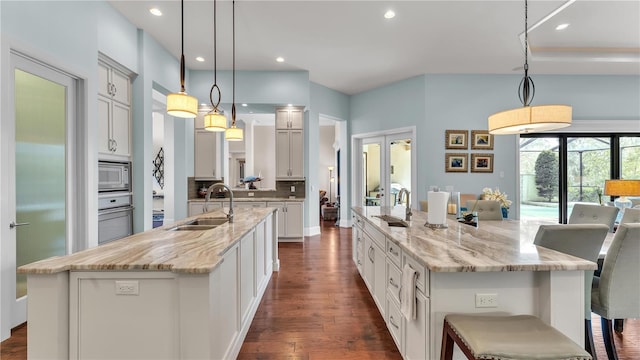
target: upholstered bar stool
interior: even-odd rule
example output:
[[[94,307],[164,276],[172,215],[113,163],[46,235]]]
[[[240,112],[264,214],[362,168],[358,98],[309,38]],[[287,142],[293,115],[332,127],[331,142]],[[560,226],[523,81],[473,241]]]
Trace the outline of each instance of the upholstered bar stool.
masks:
[[[562,333],[536,317],[531,315],[502,316],[461,314],[447,314],[444,321],[441,360],[451,360],[453,355],[453,344],[455,343],[470,360],[488,359],[497,360],[528,360],[532,359],[543,360],[592,360],[591,355]]]
[[[615,221],[619,210],[617,207],[586,204],[575,204],[568,220],[568,224],[604,224],[609,226],[609,231],[613,232]]]

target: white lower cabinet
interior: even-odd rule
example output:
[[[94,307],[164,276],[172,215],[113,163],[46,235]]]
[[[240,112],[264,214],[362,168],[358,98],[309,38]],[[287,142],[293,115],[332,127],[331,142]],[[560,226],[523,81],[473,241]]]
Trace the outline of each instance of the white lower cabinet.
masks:
[[[303,202],[267,202],[266,206],[278,208],[278,238],[290,238],[303,239]]]
[[[240,270],[240,304],[241,324],[245,324],[247,320],[251,320],[249,317],[251,307],[256,291],[256,285],[255,281],[256,277],[255,248],[255,241],[254,232],[252,231],[244,236],[240,241],[240,261],[241,265]]]
[[[430,341],[429,334],[430,313],[429,292],[429,272],[422,264],[401,249],[399,245],[388,239],[369,223],[365,222],[359,215],[355,215],[352,233],[353,249],[356,253],[353,258],[360,273],[385,321],[395,343],[404,359],[424,360],[428,358]],[[402,282],[402,269],[405,264],[409,264],[417,273],[415,294],[416,300],[416,319],[406,319],[401,312],[401,302],[400,293]],[[363,254],[362,266],[358,263],[359,252]],[[363,250],[358,250],[361,245]]]
[[[189,202],[188,211],[188,216],[192,216],[202,214],[204,213],[204,202],[198,201],[192,201],[194,202]],[[219,209],[223,207],[221,202],[209,202],[207,206],[208,206],[208,211],[211,211],[215,209]]]

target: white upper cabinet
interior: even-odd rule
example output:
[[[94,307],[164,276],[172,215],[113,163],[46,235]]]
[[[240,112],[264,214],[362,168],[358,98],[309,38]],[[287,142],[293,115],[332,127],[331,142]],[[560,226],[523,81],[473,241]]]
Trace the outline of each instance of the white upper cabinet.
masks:
[[[303,129],[303,109],[299,107],[284,107],[280,108],[276,108],[276,129]]]
[[[99,120],[98,150],[102,158],[117,158],[128,159],[131,155],[131,111],[130,88],[130,79],[124,72],[117,69],[113,66],[101,60],[98,64],[98,122]]]

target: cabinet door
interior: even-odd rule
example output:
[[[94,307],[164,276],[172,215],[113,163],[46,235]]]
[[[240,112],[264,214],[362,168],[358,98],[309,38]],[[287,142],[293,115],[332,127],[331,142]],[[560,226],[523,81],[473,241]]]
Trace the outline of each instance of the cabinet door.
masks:
[[[100,62],[99,61],[98,68],[98,93],[107,97],[111,98],[111,92],[109,88],[110,84],[109,76],[110,68],[106,65]]]
[[[429,323],[428,313],[429,307],[429,299],[425,297],[426,296],[417,290],[416,295],[417,304],[416,313],[416,320],[404,320],[405,328],[404,336],[405,342],[405,359],[427,359],[429,341],[425,341],[425,339],[429,339],[427,328],[427,324]]]
[[[130,137],[131,130],[130,129],[130,107],[116,102],[112,102],[112,109],[111,132],[113,147],[113,153],[117,155],[128,156],[130,155],[130,146],[131,142]]]
[[[386,311],[386,280],[387,282],[386,273],[386,255],[383,249],[378,246],[377,244],[373,243],[374,252],[372,252],[374,259],[374,273],[375,271],[374,280],[374,299],[379,309],[381,314],[385,317]]]
[[[216,143],[217,133],[204,130],[196,130],[194,142],[195,143],[194,162],[194,174],[195,178],[208,179],[215,179],[216,177],[215,171],[216,165]]]
[[[303,113],[302,109],[295,108],[290,110],[289,115],[289,124],[291,129],[303,129],[303,119],[304,121]]]
[[[304,155],[303,134],[303,130],[291,130],[289,135],[290,171],[290,177],[295,178],[304,178]]]
[[[115,69],[111,69],[111,76],[112,90],[113,100],[117,101],[125,105],[130,105],[130,84],[129,77]]]
[[[276,122],[275,120],[276,129],[288,129],[289,127],[289,110],[285,109],[277,109],[276,112]]]
[[[239,301],[238,296],[240,283],[239,264],[239,246],[236,244],[224,254],[223,261],[214,271],[219,284],[216,291],[212,292],[215,296],[214,301],[215,316],[212,323],[216,325],[216,335],[213,340],[214,343],[212,347],[213,351],[211,358],[216,359],[224,359],[230,347],[236,337],[239,333],[240,324],[238,322],[239,316],[238,311]]]
[[[240,300],[241,324],[243,324],[247,319],[255,294],[255,241],[254,232],[252,231],[240,240]]]
[[[98,149],[99,153],[111,154],[111,138],[110,129],[111,107],[111,101],[101,96],[98,96]]]
[[[364,244],[364,281],[373,297],[374,293],[374,287],[375,265],[375,251],[373,242],[367,234],[363,232]]]
[[[257,288],[260,289],[261,288],[266,275],[266,263],[265,252],[266,246],[265,225],[265,221],[261,221],[256,227],[255,234],[255,276],[255,280]]]
[[[303,237],[303,204],[296,202],[290,202],[286,204],[286,235],[289,237]]]
[[[289,147],[289,130],[276,130],[276,178],[286,178],[290,177],[290,165],[289,156],[290,152]]]

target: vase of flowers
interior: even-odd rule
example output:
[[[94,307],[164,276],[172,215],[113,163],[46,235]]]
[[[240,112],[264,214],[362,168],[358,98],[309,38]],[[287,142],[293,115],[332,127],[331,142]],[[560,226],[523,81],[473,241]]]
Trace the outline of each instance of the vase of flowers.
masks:
[[[495,191],[490,188],[483,188],[483,199],[488,200],[495,200],[500,203],[502,212],[503,218],[508,218],[508,211],[510,204],[511,206],[512,201],[507,199],[507,194],[501,191],[496,187]]]

